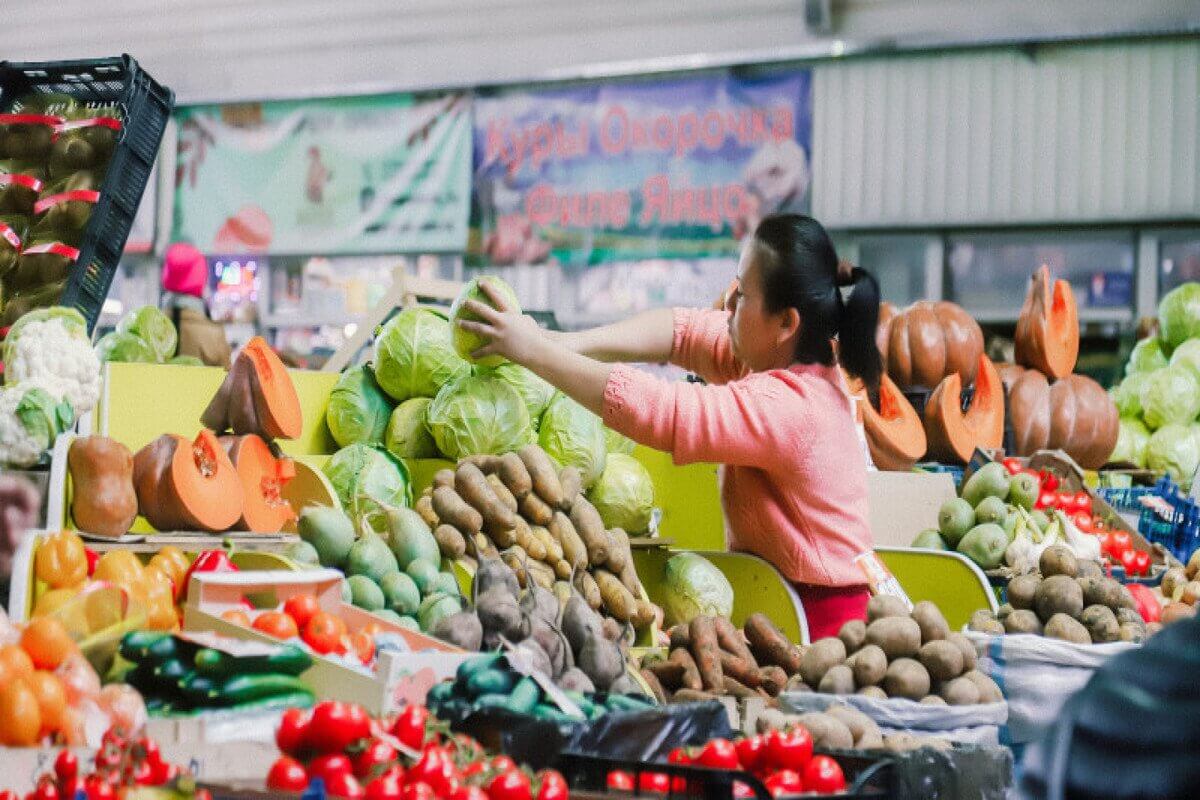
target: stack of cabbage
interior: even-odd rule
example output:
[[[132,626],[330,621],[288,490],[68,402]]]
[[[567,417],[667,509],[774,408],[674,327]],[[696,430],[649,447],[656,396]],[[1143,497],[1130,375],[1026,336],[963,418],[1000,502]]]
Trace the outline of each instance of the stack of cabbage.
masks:
[[[1117,445],[1110,459],[1114,463],[1125,462],[1169,474],[1178,483],[1189,485],[1200,463],[1200,369],[1200,283],[1186,283],[1164,296],[1159,305],[1159,334],[1136,343],[1126,368],[1126,377],[1111,392],[1121,416],[1121,429]]]
[[[104,362],[161,363],[184,365],[203,365],[199,358],[186,355],[176,355],[178,333],[172,321],[158,308],[148,305],[129,312],[119,322],[115,330],[101,337],[95,347],[97,357]]]
[[[488,302],[477,279],[469,283],[452,307],[449,319],[428,308],[405,309],[393,317],[377,333],[371,363],[346,370],[332,391],[325,418],[337,446],[353,453],[336,453],[325,471],[347,508],[354,494],[364,489],[390,496],[377,498],[392,502],[408,485],[401,459],[445,458],[455,461],[473,455],[507,453],[536,442],[561,466],[575,466],[606,524],[636,534],[648,530],[654,496],[649,475],[630,455],[634,443],[605,428],[600,419],[527,369],[494,355],[475,361],[470,355],[486,343],[451,323],[470,314],[463,305],[468,298]],[[511,289],[497,278],[488,278],[513,307],[518,305]],[[370,481],[360,480],[350,463],[369,464],[375,477]],[[364,457],[369,447],[376,455]]]

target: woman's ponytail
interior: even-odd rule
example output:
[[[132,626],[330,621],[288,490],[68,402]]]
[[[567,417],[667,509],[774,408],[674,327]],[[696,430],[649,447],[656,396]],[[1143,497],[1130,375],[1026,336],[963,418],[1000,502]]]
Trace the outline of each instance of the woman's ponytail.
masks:
[[[871,273],[859,267],[853,267],[850,271],[847,291],[843,292],[843,306],[841,319],[838,327],[839,357],[842,366],[852,375],[862,380],[872,395],[877,390],[882,369],[882,360],[877,345],[876,338],[880,301],[879,285]]]

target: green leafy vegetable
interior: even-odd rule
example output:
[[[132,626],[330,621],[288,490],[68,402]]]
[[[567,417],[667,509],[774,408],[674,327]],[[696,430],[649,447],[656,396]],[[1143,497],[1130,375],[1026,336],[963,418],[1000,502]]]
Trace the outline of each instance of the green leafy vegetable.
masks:
[[[507,361],[488,371],[488,375],[509,385],[516,390],[526,404],[533,427],[537,430],[541,417],[557,391],[553,386],[523,366]]]
[[[178,342],[178,335],[172,320],[155,306],[146,305],[126,314],[117,325],[117,333],[132,334],[146,343],[154,353],[156,362],[162,362],[174,355]]]
[[[475,361],[471,354],[487,344],[488,340],[477,334],[465,330],[457,324],[460,320],[478,320],[479,318],[465,309],[464,304],[469,300],[475,300],[488,306],[492,303],[481,287],[481,281],[486,281],[505,299],[510,311],[520,312],[520,306],[515,294],[510,286],[502,280],[493,276],[484,276],[470,281],[455,300],[450,310],[450,321],[453,327],[453,341],[455,350],[462,358]],[[507,360],[501,356],[493,355],[478,360],[478,364],[485,367],[495,367]]]
[[[158,357],[149,344],[141,338],[133,334],[114,331],[103,336],[98,340],[95,347],[96,354],[100,362],[148,363],[157,363]]]
[[[1168,362],[1160,340],[1151,336],[1136,343],[1130,355],[1126,368],[1126,375],[1138,373],[1150,373],[1167,366]]]
[[[1182,367],[1167,367],[1150,374],[1142,387],[1140,394],[1143,421],[1153,430],[1173,423],[1186,424],[1194,420],[1200,412],[1200,382],[1189,369]]]
[[[607,528],[621,528],[632,534],[644,533],[649,527],[654,503],[654,493],[651,477],[643,465],[631,456],[618,453],[608,453],[604,471],[588,492],[587,497],[597,509]]]
[[[1142,469],[1146,466],[1147,447],[1152,434],[1140,420],[1129,418],[1121,418],[1120,423],[1119,436],[1113,452],[1109,459],[1110,463],[1117,463],[1128,462]]]
[[[385,434],[385,445],[388,451],[400,458],[424,459],[437,458],[439,454],[436,443],[426,424],[427,411],[432,401],[428,398],[416,397],[403,402],[393,410]]]
[[[450,322],[432,310],[417,308],[401,311],[385,324],[376,337],[373,358],[376,378],[381,388],[397,401],[403,401],[413,397],[433,397],[445,385],[469,373],[471,366],[456,353],[451,338]]]
[[[342,374],[332,390],[326,412],[326,421],[335,441],[341,448],[354,443],[382,444],[392,410],[390,401],[377,384],[369,368],[364,365],[348,369]]]
[[[665,618],[668,625],[688,623],[698,615],[730,616],[733,605],[733,590],[728,580],[721,571],[708,560],[695,553],[684,552],[673,556],[668,560],[665,570],[664,605]]]
[[[409,473],[405,464],[385,451],[360,443],[356,443],[340,449],[329,459],[323,470],[337,494],[344,508],[358,513],[373,510],[365,507],[362,497],[369,498],[390,506],[407,506],[411,504],[411,485]]]
[[[1200,462],[1200,441],[1188,426],[1177,424],[1169,424],[1159,429],[1150,437],[1146,451],[1146,464],[1149,469],[1166,472],[1178,483],[1185,486],[1190,484]]]
[[[478,454],[499,454],[516,450],[532,441],[533,435],[527,407],[517,392],[507,383],[485,375],[476,376],[468,375],[442,388],[427,410],[427,424],[439,451],[449,458],[456,459]]]
[[[543,416],[538,435],[538,442],[548,455],[563,466],[574,466],[579,470],[585,488],[590,487],[599,478],[605,467],[607,451],[603,425],[599,418],[566,395],[558,394],[550,404]]]
[[[1169,352],[1191,338],[1200,338],[1200,283],[1188,282],[1171,291],[1160,300],[1158,311],[1160,336]]]

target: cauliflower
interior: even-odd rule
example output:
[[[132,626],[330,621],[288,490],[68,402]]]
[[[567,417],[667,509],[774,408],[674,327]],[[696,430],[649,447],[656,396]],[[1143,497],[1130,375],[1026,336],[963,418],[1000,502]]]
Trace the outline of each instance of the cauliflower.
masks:
[[[32,379],[14,386],[0,389],[0,462],[12,467],[24,468],[36,465],[42,453],[51,447],[59,434],[74,424],[74,414],[69,403],[56,394],[54,385],[44,380]]]
[[[61,307],[32,311],[20,318],[11,328],[4,342],[5,382],[8,386],[18,385],[27,380],[36,379],[54,395],[69,402],[75,414],[79,416],[95,407],[100,392],[100,363],[90,343],[84,319],[77,310]]]

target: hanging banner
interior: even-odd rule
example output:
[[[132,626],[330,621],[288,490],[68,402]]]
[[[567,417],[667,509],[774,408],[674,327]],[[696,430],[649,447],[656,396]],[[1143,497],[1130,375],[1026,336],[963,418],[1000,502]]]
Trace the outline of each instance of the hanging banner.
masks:
[[[298,102],[185,108],[179,112],[180,140],[176,179],[174,238],[191,242],[209,253],[334,254],[459,251],[465,247],[469,201],[470,105],[467,95],[455,94],[426,100],[400,95]]]
[[[554,260],[566,264],[591,264],[652,258],[699,258],[737,255],[737,242],[768,213],[809,210],[811,127],[811,73],[799,71],[763,78],[741,78],[726,74],[652,82],[628,82],[543,91],[509,92],[475,101],[474,178],[469,259],[476,264],[532,264]]]

